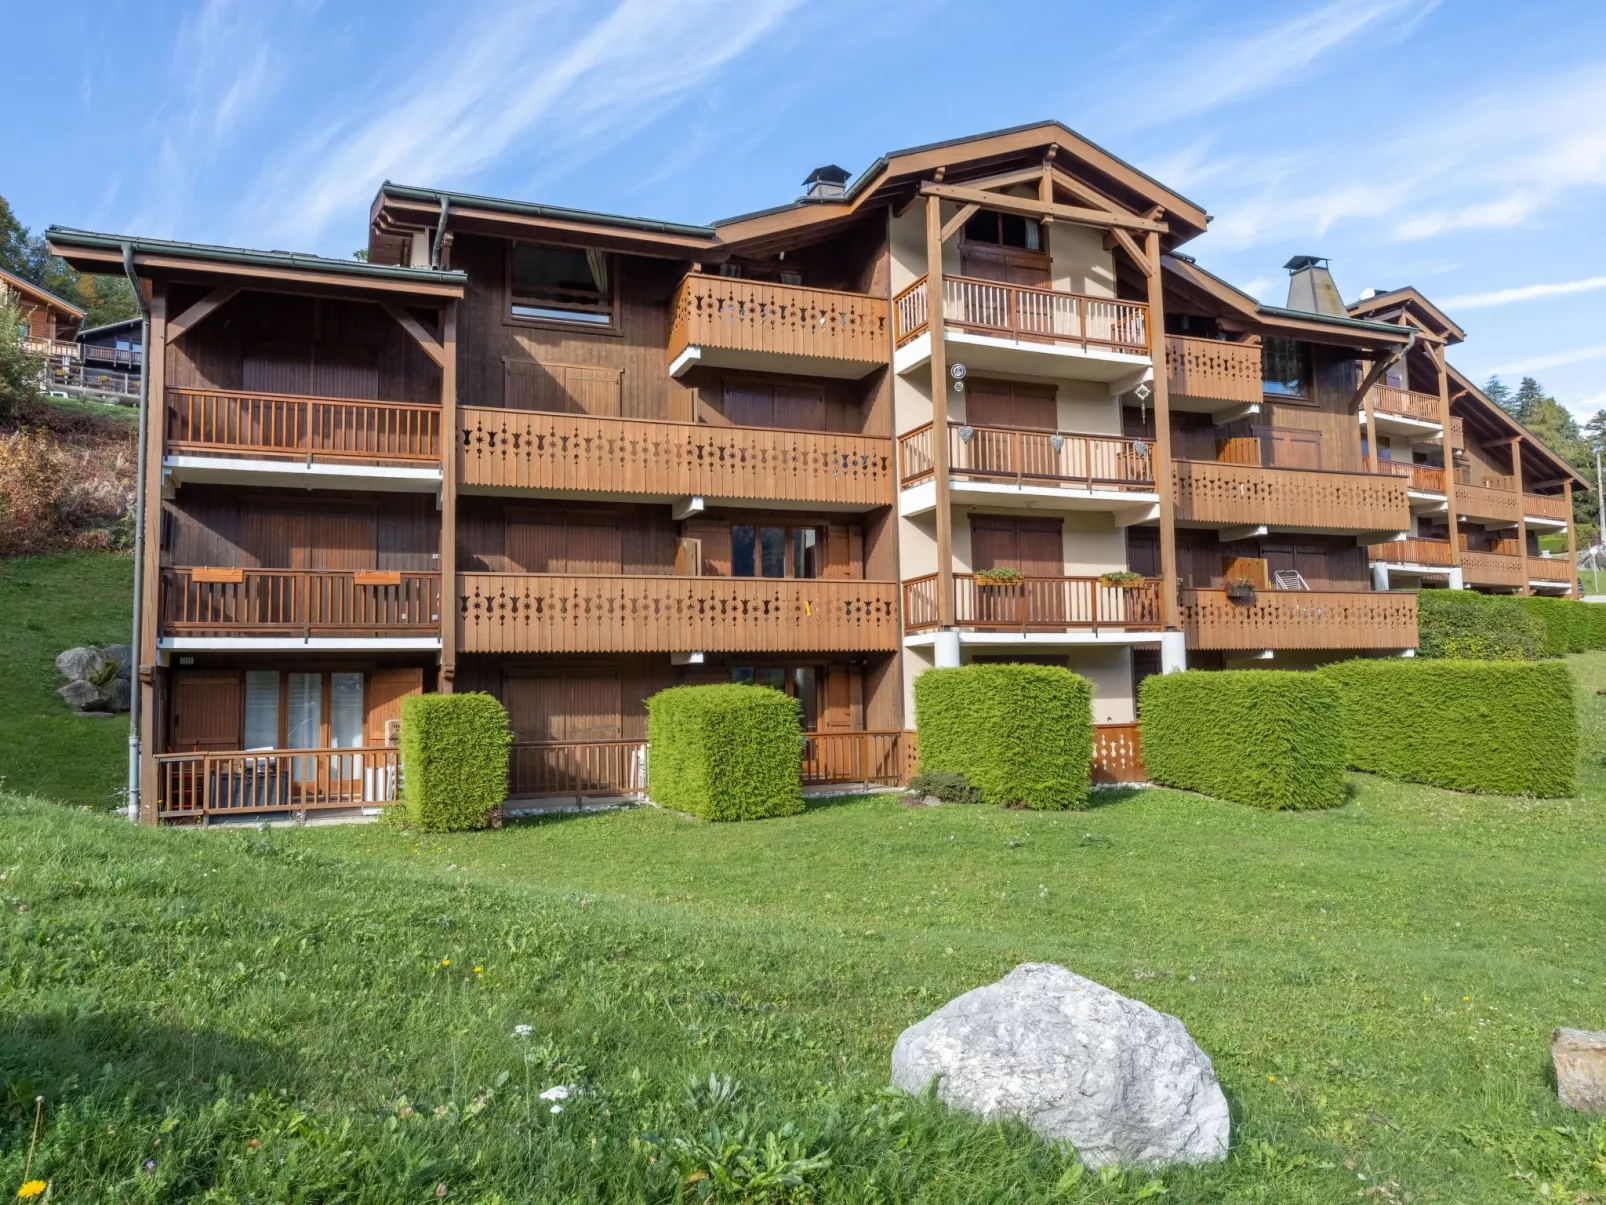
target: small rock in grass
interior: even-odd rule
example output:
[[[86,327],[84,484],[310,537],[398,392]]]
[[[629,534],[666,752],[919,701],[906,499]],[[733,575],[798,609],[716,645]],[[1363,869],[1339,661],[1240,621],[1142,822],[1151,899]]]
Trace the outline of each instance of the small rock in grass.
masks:
[[[1606,1031],[1587,1031],[1562,1027],[1553,1031],[1551,1042],[1553,1064],[1559,1097],[1562,1103],[1576,1110],[1589,1113],[1606,1114]]]

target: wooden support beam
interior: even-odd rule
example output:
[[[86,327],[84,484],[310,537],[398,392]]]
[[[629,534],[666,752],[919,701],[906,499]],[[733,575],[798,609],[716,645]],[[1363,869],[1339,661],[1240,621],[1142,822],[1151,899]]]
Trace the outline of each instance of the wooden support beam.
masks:
[[[1163,292],[1159,233],[1150,231],[1145,238],[1145,257],[1152,270],[1148,276],[1148,331],[1153,374],[1153,401],[1156,434],[1153,452],[1154,472],[1159,499],[1159,539],[1162,583],[1161,610],[1162,623],[1168,632],[1179,628],[1179,600],[1176,563],[1175,508],[1168,386],[1165,349]]]
[[[173,342],[218,310],[241,291],[238,286],[218,286],[188,308],[181,314],[167,324],[167,341]]]
[[[1576,561],[1576,537],[1573,506],[1573,483],[1570,477],[1563,480],[1563,492],[1567,513],[1567,553],[1569,569],[1568,590],[1568,597],[1579,597],[1580,593],[1578,586],[1579,578]]]
[[[1169,229],[1165,223],[1121,213],[1063,205],[979,190],[970,187],[924,183],[920,187],[921,195],[962,203],[976,203],[984,207],[1039,218],[1052,218],[1101,227],[1116,227],[1149,233],[1165,233]]]
[[[1377,473],[1378,449],[1378,436],[1372,392],[1368,389],[1363,395],[1362,400],[1364,406],[1367,437],[1367,445],[1366,468],[1369,473]]]
[[[1452,568],[1459,571],[1462,564],[1456,491],[1457,487],[1451,420],[1449,382],[1443,345],[1428,344],[1426,350],[1437,371],[1447,510],[1447,522]]]
[[[441,650],[437,690],[449,694],[454,688],[458,614],[456,604],[457,545],[456,528],[458,462],[457,349],[457,301],[447,301],[441,316],[442,343],[441,374],[441,411],[442,490],[439,514],[441,526],[439,543],[441,592],[440,636]]]
[[[1114,242],[1124,250],[1140,270],[1147,276],[1152,277],[1158,274],[1159,269],[1151,263],[1148,257],[1127,231],[1113,226],[1108,232]]]
[[[958,211],[948,222],[943,225],[940,233],[941,241],[945,243],[973,216],[982,208],[977,204],[972,203],[961,207]]]
[[[1532,594],[1527,563],[1527,542],[1526,507],[1521,459],[1523,436],[1513,436],[1509,442],[1512,465],[1512,474],[1518,501],[1518,538],[1522,585],[1518,593],[1525,596]]]
[[[402,306],[394,302],[386,301],[382,304],[386,311],[419,345],[425,353],[438,367],[445,368],[447,364],[447,356],[445,348]]]
[[[946,356],[943,296],[941,202],[936,196],[926,196],[927,309],[930,350],[930,386],[932,413],[931,442],[933,471],[938,572],[938,619],[940,629],[953,627],[955,605],[952,554],[952,523],[948,455],[949,446],[947,409],[949,392]]]

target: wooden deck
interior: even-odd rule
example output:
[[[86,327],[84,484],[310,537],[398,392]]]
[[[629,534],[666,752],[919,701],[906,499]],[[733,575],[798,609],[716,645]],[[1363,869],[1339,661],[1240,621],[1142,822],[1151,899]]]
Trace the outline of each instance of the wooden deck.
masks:
[[[886,438],[822,432],[720,426],[468,407],[459,411],[459,482],[465,486],[557,491],[585,491],[677,497],[695,495],[732,500],[833,502],[868,508],[893,502],[892,440]]]
[[[1040,287],[1021,286],[961,276],[943,276],[944,326],[1001,338],[1080,348],[1117,351],[1148,356],[1148,306],[1143,302],[1078,294]],[[897,343],[900,347],[928,329],[926,279],[923,275],[894,298]]]
[[[1157,630],[1160,626],[1160,579],[1147,579],[1135,589],[1101,585],[1097,577],[1031,577],[1009,583],[979,582],[973,574],[954,574],[955,603],[954,621],[957,626],[982,631],[1050,632],[1107,627],[1128,630]],[[934,573],[904,582],[904,620],[908,631],[926,630],[938,626],[938,577]]]
[[[161,570],[160,625],[163,634],[213,637],[295,635],[364,637],[433,635],[440,631],[440,574],[425,572],[180,568]]]
[[[377,807],[395,802],[398,797],[400,753],[393,747],[326,750],[181,753],[156,755],[156,816],[159,821],[205,823],[211,819],[279,812],[308,812]]]
[[[193,454],[222,453],[265,458],[399,463],[405,465],[438,464],[441,458],[441,410],[439,406],[230,391],[169,388],[167,392],[165,445],[168,451]]]
[[[1087,490],[1154,490],[1153,447],[1144,441],[1097,434],[1037,432],[950,422],[948,431],[950,478],[1028,485],[1078,486]],[[932,425],[927,423],[898,438],[902,485],[906,487],[932,477]]]
[[[1212,650],[1314,649],[1400,649],[1417,647],[1416,594],[1391,592],[1257,591],[1252,601],[1240,604],[1229,599],[1224,589],[1182,589],[1180,616],[1189,647]]]
[[[1407,480],[1391,474],[1289,469],[1209,461],[1176,461],[1173,467],[1177,521],[1209,525],[1268,525],[1281,529],[1329,530],[1338,532],[1403,531],[1411,527]]]
[[[900,645],[895,582],[823,579],[469,573],[457,576],[458,649],[462,652],[828,652],[893,651]]]
[[[1428,394],[1386,385],[1376,385],[1372,391],[1372,406],[1379,413],[1436,424],[1440,422],[1440,400],[1437,394]]]
[[[839,361],[861,366],[865,371],[888,362],[888,311],[885,299],[851,292],[770,283],[694,272],[686,275],[672,299],[667,354],[672,363],[690,346],[781,358]]]
[[[1171,393],[1230,402],[1259,404],[1263,397],[1261,350],[1258,343],[1237,343],[1175,335],[1166,335],[1166,363],[1168,388]]]

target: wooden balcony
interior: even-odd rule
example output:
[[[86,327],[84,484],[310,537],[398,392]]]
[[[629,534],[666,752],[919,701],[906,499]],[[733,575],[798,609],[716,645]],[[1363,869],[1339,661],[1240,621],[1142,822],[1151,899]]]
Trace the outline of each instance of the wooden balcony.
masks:
[[[1453,564],[1451,545],[1447,539],[1409,538],[1370,545],[1368,551],[1370,560],[1396,564],[1409,564],[1448,568]]]
[[[944,323],[951,328],[999,338],[1077,348],[1148,356],[1148,308],[1144,302],[1085,295],[958,276],[943,277]],[[928,329],[926,281],[924,275],[893,298],[897,345],[902,346]]]
[[[85,343],[79,346],[82,358],[85,363],[111,366],[121,369],[138,369],[143,363],[143,348],[119,348]]]
[[[36,355],[44,356],[47,360],[66,361],[76,358],[78,346],[75,341],[23,335],[20,340],[24,349]]]
[[[439,465],[441,457],[440,406],[230,391],[167,389],[166,449],[173,453],[222,454],[254,458],[379,464],[394,463],[409,466]]]
[[[675,376],[696,364],[852,378],[860,378],[889,361],[888,305],[884,299],[858,293],[761,282],[699,273],[688,273],[673,296],[667,352]]]
[[[667,498],[700,495],[721,500],[826,502],[868,508],[893,502],[892,440],[886,438],[822,432],[719,426],[471,407],[459,411],[459,482],[463,485],[561,492],[623,493]]]
[[[458,575],[457,607],[460,652],[821,652],[891,651],[899,646],[896,583],[837,579],[812,579],[475,573]]]
[[[1538,557],[1528,556],[1526,560],[1527,577],[1530,582],[1542,582],[1550,584],[1564,585],[1571,589],[1576,579],[1576,573],[1568,560],[1564,557]]]
[[[1534,517],[1554,520],[1565,523],[1571,519],[1571,511],[1566,498],[1562,495],[1544,495],[1525,493],[1523,497],[1523,514],[1527,517]]]
[[[1409,482],[1409,488],[1413,491],[1438,495],[1445,495],[1445,474],[1443,468],[1429,465],[1421,465],[1383,459],[1376,461],[1377,471],[1382,474],[1401,477]]]
[[[1143,441],[1096,434],[1036,432],[949,422],[949,452],[950,478],[1029,485],[1081,487],[1086,490],[1154,490],[1153,448]],[[931,477],[933,471],[932,448],[932,425],[928,423],[900,437],[899,446],[902,485],[908,487]]]
[[[428,572],[165,568],[161,574],[160,623],[163,635],[227,637],[296,635],[365,638],[392,636],[431,636],[439,634],[441,609],[439,573]]]
[[[1262,401],[1262,366],[1260,345],[1173,335],[1166,336],[1166,364],[1169,393],[1230,402],[1256,404]]]
[[[379,748],[156,754],[156,814],[158,821],[205,824],[211,818],[278,812],[294,812],[379,807],[398,800],[399,756],[396,748]]]
[[[1463,549],[1460,558],[1464,584],[1470,586],[1519,589],[1526,585],[1524,557],[1512,553],[1485,551],[1471,551]]]
[[[1416,421],[1437,424],[1441,422],[1440,400],[1437,394],[1428,394],[1379,384],[1372,389],[1372,404],[1375,411],[1380,414],[1410,419]]]
[[[1351,532],[1405,531],[1411,526],[1407,482],[1396,475],[1278,468],[1210,461],[1176,461],[1173,466],[1177,521],[1202,525],[1265,525],[1280,530]]]
[[[1158,630],[1160,626],[1160,579],[1146,579],[1134,588],[1102,585],[1097,577],[1031,577],[1012,582],[979,582],[973,574],[954,574],[954,625],[979,631],[1058,632],[1080,629]],[[904,622],[909,632],[938,627],[938,575],[931,574],[904,582]]]
[[[1224,589],[1182,589],[1180,616],[1189,647],[1212,650],[1314,649],[1409,649],[1418,645],[1416,595],[1410,592],[1331,592],[1259,590],[1248,603],[1230,601]]]

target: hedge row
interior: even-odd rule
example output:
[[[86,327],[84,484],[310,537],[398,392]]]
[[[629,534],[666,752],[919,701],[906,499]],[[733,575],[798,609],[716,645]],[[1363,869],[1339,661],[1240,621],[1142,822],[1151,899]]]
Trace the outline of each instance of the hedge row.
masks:
[[[400,754],[402,765],[402,799],[409,824],[425,831],[440,832],[479,828],[507,797],[511,735],[505,708],[490,694],[467,692],[456,694],[420,694],[401,700]]]
[[[925,670],[913,681],[920,771],[961,773],[988,803],[1051,809],[1083,806],[1089,798],[1093,732],[1090,682],[1065,668],[1019,664],[979,665]]]
[[[1574,794],[1579,750],[1579,723],[1570,675],[1565,665],[1554,661],[1535,663],[1412,659],[1404,660],[1355,660],[1324,667],[1315,675],[1332,684],[1338,695],[1337,713],[1349,765],[1360,770],[1461,791],[1551,797]]]
[[[1338,698],[1334,685],[1318,675],[1288,671],[1192,671],[1147,677],[1140,688],[1141,739],[1145,766],[1152,781],[1247,804],[1274,809],[1313,809],[1341,805],[1345,798],[1345,742],[1337,716]]]
[[[1432,659],[1521,660],[1606,649],[1606,605],[1584,603],[1577,600],[1543,596],[1485,595],[1469,590],[1422,590],[1418,595],[1419,656]]]
[[[674,687],[659,692],[647,700],[649,792],[659,805],[711,820],[742,820],[795,814],[804,810],[801,782],[802,734],[799,701],[770,688],[734,684]]]

